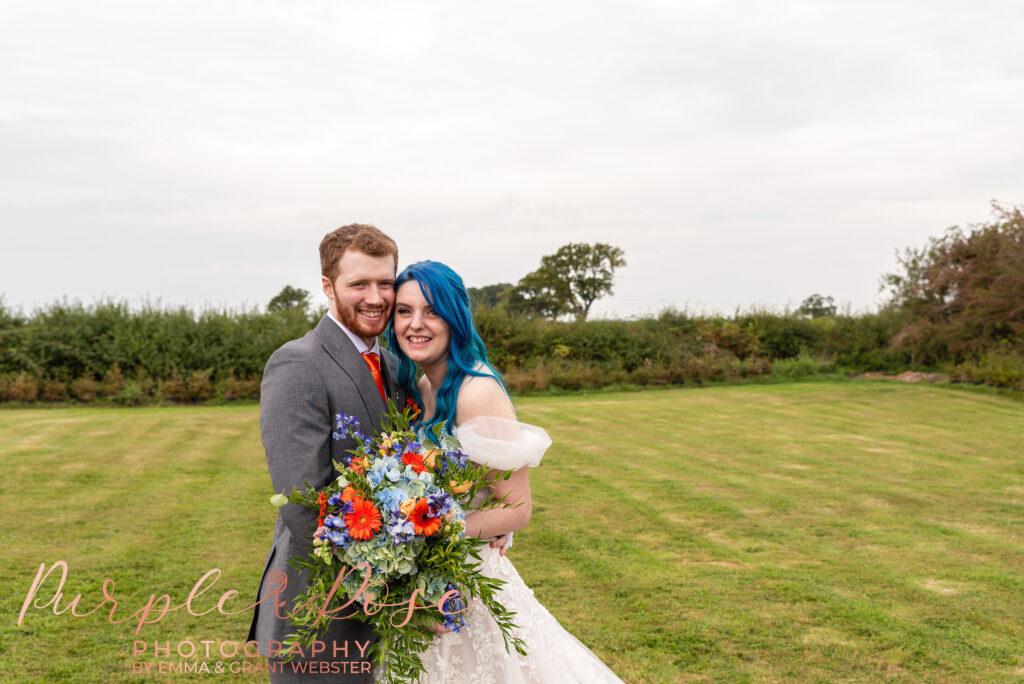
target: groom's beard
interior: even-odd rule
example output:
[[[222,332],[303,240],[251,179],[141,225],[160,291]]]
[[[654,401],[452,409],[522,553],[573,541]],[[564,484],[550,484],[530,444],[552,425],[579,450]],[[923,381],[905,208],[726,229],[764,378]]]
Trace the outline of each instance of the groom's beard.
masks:
[[[341,324],[353,333],[364,338],[377,337],[384,331],[393,313],[394,306],[385,307],[379,321],[371,323],[359,317],[355,309],[342,303],[336,297],[335,302]]]

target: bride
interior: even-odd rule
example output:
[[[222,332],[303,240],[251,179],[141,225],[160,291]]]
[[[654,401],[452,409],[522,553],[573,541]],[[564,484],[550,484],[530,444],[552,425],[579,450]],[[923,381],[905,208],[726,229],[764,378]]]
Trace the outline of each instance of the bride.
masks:
[[[444,420],[471,459],[499,471],[513,471],[509,479],[494,479],[490,489],[497,499],[507,495],[504,506],[474,512],[467,517],[467,534],[484,539],[499,538],[527,526],[532,512],[528,468],[538,465],[551,441],[543,429],[518,422],[510,398],[487,360],[485,346],[472,324],[468,295],[460,277],[444,264],[425,260],[409,266],[397,277],[395,315],[387,333],[390,346],[399,358],[398,379],[422,405],[421,428],[428,428]],[[515,613],[516,635],[526,643],[527,656],[507,652],[500,630],[482,604],[471,605],[464,615],[467,625],[457,632],[441,632],[422,657],[426,671],[419,683],[462,682],[478,684],[604,682],[622,681],[588,649],[560,626],[556,619],[538,602],[497,543],[481,545],[482,574],[506,581],[497,597],[504,606]],[[416,383],[417,366],[424,374]]]

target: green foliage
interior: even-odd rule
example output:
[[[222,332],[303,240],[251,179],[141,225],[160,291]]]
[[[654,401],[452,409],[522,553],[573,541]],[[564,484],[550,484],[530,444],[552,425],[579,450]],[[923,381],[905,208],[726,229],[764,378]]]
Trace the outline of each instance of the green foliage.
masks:
[[[793,380],[815,375],[826,374],[832,370],[832,364],[804,355],[795,358],[778,360],[772,366],[772,375],[778,378]]]
[[[499,283],[477,288],[471,287],[467,288],[471,305],[474,309],[479,308],[494,308],[504,303],[506,298],[506,293],[514,287],[511,283]]]
[[[603,243],[570,243],[560,248],[555,254],[544,256],[540,267],[523,278],[507,295],[509,304],[517,311],[554,319],[564,314],[572,314],[578,322],[585,320],[594,301],[613,292],[613,278],[615,269],[626,265],[623,251],[619,248]]]
[[[308,312],[311,303],[310,298],[310,293],[305,290],[287,285],[267,303],[267,312],[275,312],[293,309],[297,309],[304,313]]]
[[[920,249],[908,249],[899,259],[903,272],[883,276],[883,287],[889,290],[891,307],[906,310],[910,318],[895,342],[909,353],[913,363],[928,364],[977,360],[988,351],[1005,342],[1011,345],[1018,355],[1024,355],[1024,217],[1018,207],[1002,207],[993,203],[995,219],[987,224],[974,225],[967,232],[955,226]]]
[[[992,385],[998,387],[1005,387],[1017,390],[1024,390],[1024,358],[1008,343],[1004,342],[996,348],[983,353],[978,360],[965,362],[955,367],[953,374],[957,379]]]
[[[782,315],[765,311],[756,311],[745,315],[737,316],[736,321],[741,328],[749,328],[760,341],[761,350],[772,359],[780,359],[796,357],[803,351],[817,348],[824,342],[821,327],[815,321],[789,315]]]
[[[539,269],[523,277],[514,288],[508,291],[506,298],[511,309],[520,314],[551,319],[556,319],[566,312],[569,295],[569,289],[566,282],[553,275],[548,271]]]
[[[149,304],[134,310],[125,302],[104,301],[88,306],[60,301],[38,311],[32,316],[0,330],[0,374],[26,372],[37,378],[54,379],[68,384],[85,377],[103,381],[115,366],[122,377],[117,383],[144,373],[150,378],[167,379],[177,373],[186,377],[196,371],[207,371],[214,380],[231,374],[241,378],[258,377],[271,353],[286,341],[302,337],[317,321],[295,307],[269,314],[252,311],[207,310],[196,313],[186,308],[162,309]]]
[[[754,310],[730,316],[697,316],[674,309],[634,320],[554,321],[518,314],[507,306],[475,307],[474,318],[491,360],[513,390],[527,392],[547,389],[587,389],[621,385],[704,384],[764,377],[789,377],[790,371],[772,374],[772,365],[780,360],[810,356],[845,372],[899,372],[910,370],[946,370],[966,381],[994,382],[990,362],[979,363],[989,348],[1024,360],[1019,341],[1011,338],[982,349],[977,357],[957,360],[949,354],[946,339],[907,308],[889,307],[874,313],[809,317],[801,314]],[[135,404],[257,400],[262,369],[270,354],[283,343],[306,334],[319,319],[294,308],[271,312],[141,308],[132,310],[126,303],[102,302],[88,307],[59,301],[27,318],[7,311],[7,327],[0,330],[0,402],[69,401]],[[119,395],[133,382],[135,387],[124,398]]]
[[[813,318],[819,318],[827,316],[834,316],[836,313],[836,308],[833,297],[829,296],[823,296],[819,294],[813,294],[803,301],[797,311],[798,314]]]
[[[147,402],[146,394],[143,392],[138,383],[129,380],[120,391],[113,399],[115,403],[124,406],[138,406]]]

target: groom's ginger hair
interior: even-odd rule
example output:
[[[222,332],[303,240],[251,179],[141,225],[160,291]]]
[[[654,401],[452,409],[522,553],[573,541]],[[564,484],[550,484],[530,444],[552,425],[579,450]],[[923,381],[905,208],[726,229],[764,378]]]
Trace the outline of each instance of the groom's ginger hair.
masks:
[[[393,240],[373,225],[365,224],[351,224],[336,229],[324,237],[319,247],[322,275],[326,277],[333,283],[338,275],[338,264],[341,257],[347,249],[352,248],[374,257],[393,256],[396,269],[398,261],[398,248]]]

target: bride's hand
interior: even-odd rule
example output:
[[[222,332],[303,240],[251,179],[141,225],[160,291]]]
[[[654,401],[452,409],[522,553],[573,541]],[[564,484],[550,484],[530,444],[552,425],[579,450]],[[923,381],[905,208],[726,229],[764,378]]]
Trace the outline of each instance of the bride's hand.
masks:
[[[489,546],[492,548],[499,549],[499,553],[502,557],[506,554],[508,539],[507,535],[502,535],[497,537],[496,537],[490,541]]]

